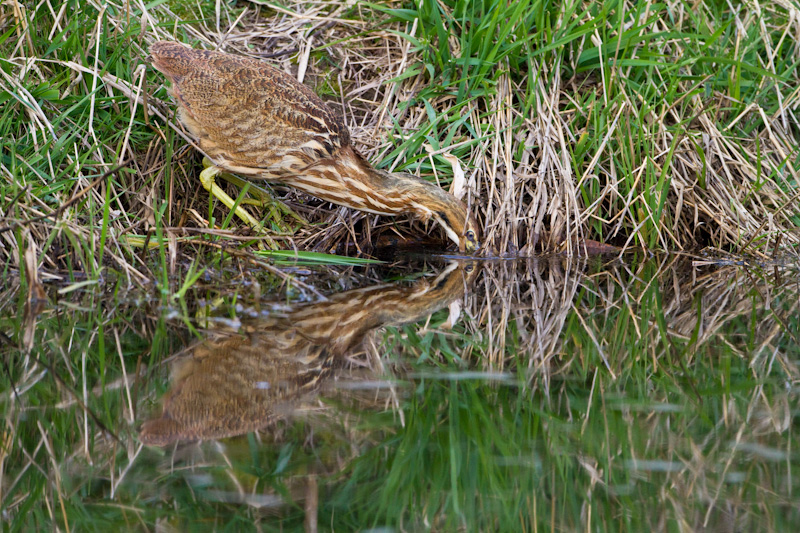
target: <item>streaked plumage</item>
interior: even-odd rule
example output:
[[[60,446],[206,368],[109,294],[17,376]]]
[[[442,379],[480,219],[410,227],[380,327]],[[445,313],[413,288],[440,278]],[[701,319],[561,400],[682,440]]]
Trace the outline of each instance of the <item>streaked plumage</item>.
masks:
[[[165,397],[162,415],[146,422],[140,430],[140,439],[144,444],[163,446],[179,439],[196,440],[227,437],[266,427],[284,415],[303,397],[314,394],[326,382],[334,378],[348,356],[359,346],[370,331],[388,324],[400,324],[420,319],[461,298],[477,272],[474,265],[453,263],[435,279],[419,279],[413,285],[385,284],[338,293],[324,301],[302,304],[283,314],[244,322],[242,333],[200,343],[191,350],[191,354],[174,369],[172,386]]]
[[[295,187],[306,193],[330,202],[367,212],[385,215],[412,214],[426,220],[433,218],[444,228],[449,238],[456,242],[461,250],[475,250],[478,246],[479,232],[475,220],[469,216],[463,204],[452,195],[433,184],[409,174],[392,173],[372,168],[351,145],[349,132],[341,119],[312,91],[288,75],[258,60],[213,51],[195,50],[174,42],[161,41],[153,44],[150,50],[152,64],[172,82],[172,94],[179,105],[180,119],[216,167],[251,178],[278,181]]]

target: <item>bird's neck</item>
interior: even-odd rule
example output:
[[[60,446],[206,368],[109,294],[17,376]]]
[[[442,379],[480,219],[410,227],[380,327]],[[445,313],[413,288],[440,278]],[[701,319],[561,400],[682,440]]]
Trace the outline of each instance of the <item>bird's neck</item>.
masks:
[[[435,220],[445,231],[450,239],[458,243],[466,225],[467,211],[463,203],[451,194],[435,184],[409,174],[393,173],[377,169],[371,169],[373,176],[372,180],[381,184],[382,189],[388,198],[394,199],[398,205],[403,206],[402,212],[413,214],[424,221]]]
[[[413,175],[405,173],[394,173],[379,169],[370,168],[371,182],[378,184],[382,192],[405,206],[403,212],[414,214],[424,219],[428,219],[435,214],[442,211],[449,213],[466,213],[461,202],[451,194],[435,184]]]
[[[385,170],[373,168],[351,147],[343,151],[338,162],[340,176],[345,176],[345,186],[354,190],[360,198],[353,197],[342,203],[361,210],[382,214],[396,215],[403,213],[413,214],[424,221],[434,219],[443,227],[449,238],[458,243],[467,223],[467,211],[462,202],[437,185],[410,174],[389,172]]]

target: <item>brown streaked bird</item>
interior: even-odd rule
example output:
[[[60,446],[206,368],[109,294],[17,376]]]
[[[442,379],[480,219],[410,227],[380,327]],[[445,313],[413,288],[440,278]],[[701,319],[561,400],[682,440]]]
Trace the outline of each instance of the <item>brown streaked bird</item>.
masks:
[[[380,215],[412,214],[423,220],[435,220],[462,251],[473,251],[479,248],[479,227],[462,202],[436,185],[409,174],[389,172],[373,168],[351,145],[349,132],[341,119],[312,91],[290,76],[258,60],[218,52],[192,49],[176,42],[159,41],[153,44],[150,49],[152,65],[164,74],[172,84],[171,93],[179,105],[179,118],[214,165],[201,172],[201,183],[231,209],[235,202],[214,183],[214,176],[223,170],[251,178],[281,182],[328,202]],[[251,225],[258,228],[258,222],[243,209],[237,208],[235,213]]]
[[[345,358],[352,353],[372,330],[390,324],[396,325],[418,320],[460,299],[474,279],[477,272],[476,264],[453,262],[433,280],[422,278],[409,286],[396,283],[379,285],[337,293],[324,301],[301,304],[280,315],[245,321],[242,333],[209,339],[194,346],[189,357],[180,360],[173,368],[173,383],[163,400],[163,414],[144,423],[140,430],[140,439],[146,445],[163,446],[178,440],[201,440],[228,437],[267,427],[286,415],[304,398],[311,397],[343,371]]]

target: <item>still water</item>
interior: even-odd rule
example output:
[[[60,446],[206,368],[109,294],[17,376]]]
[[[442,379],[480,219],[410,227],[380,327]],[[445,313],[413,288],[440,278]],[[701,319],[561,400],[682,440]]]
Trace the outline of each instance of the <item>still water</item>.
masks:
[[[0,500],[4,530],[311,531],[795,531],[800,519],[798,396],[800,392],[800,275],[795,267],[672,257],[569,260],[562,257],[490,262],[435,258],[364,267],[287,267],[288,281],[249,268],[205,274],[189,291],[132,288],[126,281],[45,285],[49,301],[39,309],[26,309],[26,291],[10,282],[0,294],[3,429],[0,435]]]

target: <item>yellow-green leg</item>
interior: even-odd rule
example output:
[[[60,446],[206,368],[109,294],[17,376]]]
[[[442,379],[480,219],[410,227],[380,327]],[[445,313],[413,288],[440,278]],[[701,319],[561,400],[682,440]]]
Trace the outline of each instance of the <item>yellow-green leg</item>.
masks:
[[[260,222],[253,217],[249,212],[239,205],[223,190],[215,183],[215,176],[223,171],[218,167],[211,165],[206,168],[201,172],[200,177],[201,183],[206,190],[221,201],[249,226],[258,231],[263,231],[263,227]]]
[[[282,231],[294,231],[290,228],[286,227],[279,222],[284,216],[288,216],[296,220],[302,226],[309,224],[306,220],[281,201],[276,199],[265,189],[249,181],[243,179],[235,175],[226,172],[219,175],[220,177],[239,188],[243,188],[248,185],[248,193],[250,193],[256,198],[246,198],[241,200],[240,204],[247,204],[268,208],[273,218],[281,227]]]
[[[213,164],[208,158],[204,158],[203,163],[206,167],[200,176],[201,182],[206,190],[219,199],[241,219],[247,224],[257,231],[263,231],[263,227],[241,204],[248,204],[269,208],[273,219],[280,226],[282,231],[293,232],[292,228],[285,226],[279,222],[285,214],[298,221],[302,225],[307,225],[308,222],[283,203],[273,198],[269,192],[253,183],[227,172]],[[240,189],[247,188],[247,192],[252,194],[256,198],[246,198],[240,199],[239,204],[233,209],[236,202],[215,183],[215,176],[219,176]]]

